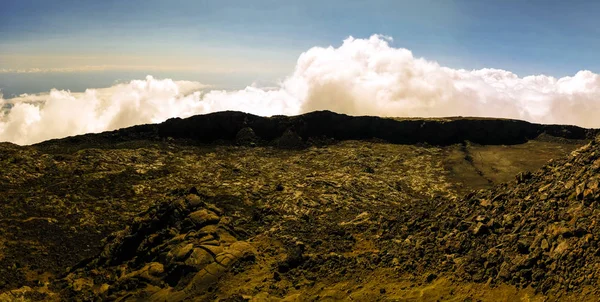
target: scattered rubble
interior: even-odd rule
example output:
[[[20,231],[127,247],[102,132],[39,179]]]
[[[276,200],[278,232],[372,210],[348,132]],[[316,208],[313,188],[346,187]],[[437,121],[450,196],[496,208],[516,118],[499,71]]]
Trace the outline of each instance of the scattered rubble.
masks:
[[[25,147],[0,143],[0,195],[4,198],[0,215],[0,301],[7,300],[181,300],[238,301],[278,299],[301,300],[342,299],[369,300],[427,295],[434,300],[452,296],[467,299],[488,299],[492,293],[514,298],[533,295],[555,299],[569,295],[596,298],[600,263],[600,231],[597,221],[600,192],[600,138],[585,144],[581,139],[589,138],[596,132],[574,127],[536,125],[518,121],[461,119],[433,120],[358,118],[321,112],[295,117],[274,117],[269,119],[229,112],[64,139]],[[485,131],[461,132],[464,127],[484,127]],[[496,130],[498,141],[488,137]],[[543,132],[542,139],[527,142]],[[416,132],[401,139],[396,135]],[[512,146],[501,146],[505,143],[524,143]],[[466,137],[476,143],[463,143]]]

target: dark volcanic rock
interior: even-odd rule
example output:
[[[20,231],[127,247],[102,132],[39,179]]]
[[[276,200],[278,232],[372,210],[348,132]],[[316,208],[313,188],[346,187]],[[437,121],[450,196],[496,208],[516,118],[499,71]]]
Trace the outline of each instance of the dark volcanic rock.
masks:
[[[365,116],[351,116],[325,111],[319,111],[291,117],[284,116],[262,117],[240,112],[227,111],[189,117],[185,119],[177,118],[170,119],[160,124],[136,126],[124,129],[96,134],[79,135],[61,140],[61,144],[79,145],[100,144],[109,142],[148,139],[160,140],[168,138],[183,139],[203,143],[211,143],[224,141],[235,142],[250,142],[257,138],[266,141],[273,141],[287,136],[290,129],[304,141],[345,140],[357,140],[378,139],[397,144],[407,144],[426,143],[436,145],[448,145],[469,141],[481,144],[513,144],[522,143],[543,134],[566,139],[591,139],[599,132],[594,129],[586,129],[574,126],[533,124],[524,121],[504,119],[466,118],[420,119],[396,119]],[[58,140],[49,140],[38,145],[47,146],[58,142]]]
[[[282,136],[277,139],[277,146],[284,149],[296,149],[301,148],[305,145],[301,137],[294,131],[290,129],[289,129],[284,132]]]
[[[259,143],[260,139],[255,133],[253,129],[249,127],[245,127],[245,128],[240,129],[236,135],[236,136],[235,140],[236,144],[244,146],[254,146]]]

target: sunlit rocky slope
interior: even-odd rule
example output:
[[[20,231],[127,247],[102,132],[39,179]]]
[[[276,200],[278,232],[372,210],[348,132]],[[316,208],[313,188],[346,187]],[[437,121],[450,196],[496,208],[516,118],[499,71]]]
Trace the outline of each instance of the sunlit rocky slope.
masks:
[[[600,231],[597,225],[600,141],[594,138],[598,131],[570,126],[540,125],[511,120],[460,118],[436,119],[386,119],[375,117],[353,117],[327,112],[315,112],[300,116],[264,118],[237,112],[223,112],[108,132],[54,140],[31,146],[0,144],[0,300],[118,300],[295,301],[348,300],[506,300],[597,300]]]

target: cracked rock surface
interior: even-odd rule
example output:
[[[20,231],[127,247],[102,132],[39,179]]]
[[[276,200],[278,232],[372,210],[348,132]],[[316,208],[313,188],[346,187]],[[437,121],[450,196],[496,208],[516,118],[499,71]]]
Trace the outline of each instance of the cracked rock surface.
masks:
[[[250,261],[255,258],[252,244],[237,238],[244,237],[236,234],[230,218],[223,215],[223,211],[211,203],[206,203],[199,195],[190,194],[186,197],[176,198],[152,207],[135,219],[133,223],[124,230],[113,234],[108,239],[108,243],[98,257],[73,269],[62,281],[57,283],[57,290],[66,296],[71,295],[106,300],[180,301],[187,299],[201,299],[216,282],[240,260]],[[75,284],[81,284],[78,289],[73,289]]]

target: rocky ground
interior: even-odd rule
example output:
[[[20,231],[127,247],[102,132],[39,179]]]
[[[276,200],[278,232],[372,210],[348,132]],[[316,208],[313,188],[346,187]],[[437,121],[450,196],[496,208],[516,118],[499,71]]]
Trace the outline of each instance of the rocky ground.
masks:
[[[266,119],[238,113],[223,113],[59,140],[26,147],[0,143],[0,209],[0,300],[239,301],[398,300],[402,301],[553,300],[597,300],[600,231],[596,223],[600,161],[600,140],[592,140],[597,132],[574,127],[546,126],[503,120],[454,119],[436,120],[389,120],[374,118],[353,118],[323,111],[299,117]]]

